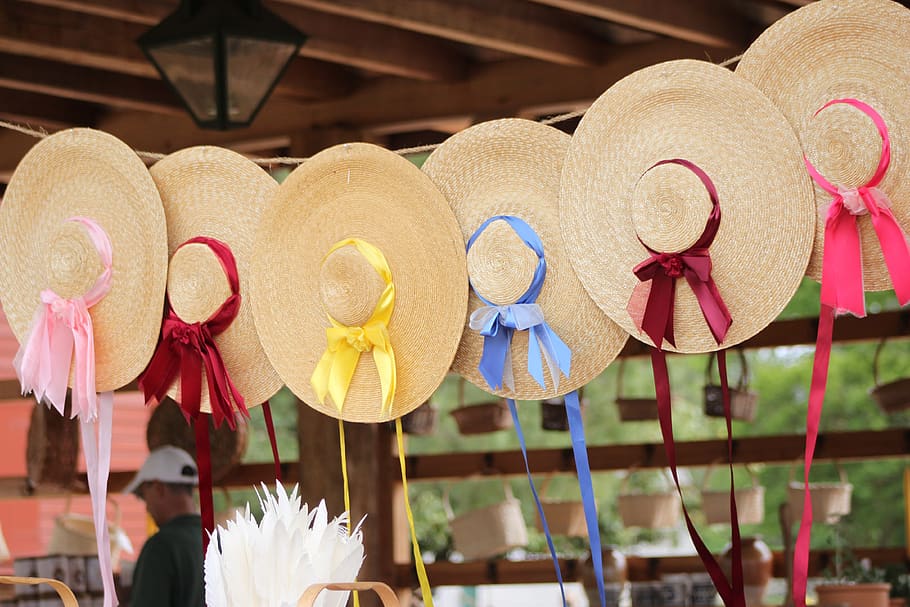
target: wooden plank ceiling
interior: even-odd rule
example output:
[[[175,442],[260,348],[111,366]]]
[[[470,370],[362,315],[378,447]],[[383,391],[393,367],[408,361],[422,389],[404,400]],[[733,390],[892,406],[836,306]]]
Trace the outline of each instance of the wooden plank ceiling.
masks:
[[[306,154],[342,141],[365,138],[394,148],[441,141],[446,135],[479,121],[506,116],[535,117],[583,108],[615,81],[640,67],[675,58],[700,58],[718,62],[742,52],[764,27],[809,0],[266,0],[266,5],[310,37],[252,127],[224,133],[198,130],[134,42],[137,37],[176,8],[177,0],[0,0],[0,118],[53,130],[73,126],[90,126],[114,133],[136,149],[163,152],[203,143],[229,146],[253,155]],[[0,183],[4,183],[34,138],[0,130]]]

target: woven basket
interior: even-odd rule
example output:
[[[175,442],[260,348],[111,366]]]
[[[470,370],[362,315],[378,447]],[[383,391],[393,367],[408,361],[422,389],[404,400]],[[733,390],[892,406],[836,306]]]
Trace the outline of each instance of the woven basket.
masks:
[[[502,484],[505,496],[505,501],[457,515],[453,513],[449,497],[448,487],[444,490],[443,503],[450,526],[455,550],[461,553],[465,560],[489,559],[505,553],[514,548],[527,546],[528,540],[527,528],[523,518],[519,501],[513,496],[510,484],[503,479]]]
[[[753,421],[756,413],[758,401],[758,395],[748,391],[748,369],[744,353],[741,348],[736,348],[738,353],[741,364],[741,373],[736,387],[729,386],[731,415],[732,419],[747,421]],[[722,386],[712,383],[711,373],[716,354],[712,352],[709,357],[706,372],[706,384],[704,388],[704,407],[705,415],[713,417],[725,417]]]
[[[587,537],[587,529],[583,505],[582,501],[560,501],[546,498],[546,495],[552,480],[552,474],[546,478],[541,488],[540,493],[541,503],[551,534],[560,536],[573,537]],[[543,532],[542,522],[538,516],[536,523],[537,529]]]
[[[541,423],[542,429],[550,431],[568,431],[569,427],[564,396],[554,398],[541,401]],[[584,388],[578,390],[580,408],[583,414],[588,401],[584,396]]]
[[[910,378],[906,377],[881,385],[879,378],[879,363],[880,353],[885,344],[886,339],[882,339],[876,349],[873,360],[873,373],[875,385],[870,391],[870,395],[885,413],[892,413],[910,408]]]
[[[501,399],[495,401],[471,405],[464,405],[464,388],[465,382],[464,378],[459,378],[458,389],[458,399],[459,407],[450,412],[457,424],[460,433],[466,435],[488,433],[513,427],[513,422],[506,402]]]
[[[381,582],[351,582],[349,583],[325,583],[315,584],[308,587],[297,603],[297,607],[312,607],[316,604],[317,598],[323,591],[336,591],[349,592],[353,591],[362,592],[373,590],[381,601],[382,607],[399,607],[400,605],[396,594],[390,587]]]
[[[195,458],[196,454],[194,429],[186,420],[178,405],[172,399],[166,398],[156,408],[149,420],[146,435],[149,451],[168,444],[179,447]],[[226,423],[215,429],[209,414],[209,424],[212,473],[212,481],[216,483],[227,475],[241,460],[246,450],[248,442],[248,428],[244,419],[238,418],[235,430],[231,430]]]
[[[759,484],[756,475],[747,465],[746,467],[751,479],[752,487],[735,489],[738,523],[743,524],[760,524],[764,518],[764,502],[765,488]],[[731,524],[730,516],[729,491],[707,490],[708,481],[715,468],[715,464],[711,463],[703,479],[701,490],[702,508],[708,524]]]
[[[637,421],[658,420],[658,407],[656,398],[629,398],[622,396],[622,392],[625,358],[620,358],[617,379],[617,389],[615,401],[619,412],[619,417],[621,421]]]
[[[813,522],[836,523],[841,517],[850,513],[851,507],[852,486],[847,480],[846,474],[837,461],[833,461],[841,482],[810,482],[809,487],[811,495]],[[787,495],[791,522],[801,520],[803,511],[804,483],[795,480],[794,475],[796,463],[790,469]]]
[[[32,493],[38,490],[63,492],[72,489],[76,477],[79,451],[79,420],[69,418],[70,402],[67,395],[65,415],[61,416],[58,412],[40,404],[36,404],[32,411],[28,433],[26,452],[27,478],[27,492]]]
[[[662,528],[671,528],[677,525],[680,513],[680,503],[678,494],[669,488],[666,492],[654,493],[626,493],[627,484],[635,469],[630,469],[623,479],[617,501],[619,513],[625,527]],[[664,472],[664,477],[672,488],[672,483]]]
[[[48,555],[87,556],[98,556],[94,522],[92,516],[71,512],[71,499],[68,497],[62,514],[55,518],[47,550]],[[111,561],[113,567],[117,568],[122,549],[132,553],[132,547],[129,539],[121,526],[121,512],[119,504],[114,499],[109,499],[107,503],[113,507],[113,516],[108,519],[108,529],[110,537]]]
[[[435,432],[438,415],[438,409],[428,401],[401,417],[402,429],[404,433],[415,435],[430,435]]]

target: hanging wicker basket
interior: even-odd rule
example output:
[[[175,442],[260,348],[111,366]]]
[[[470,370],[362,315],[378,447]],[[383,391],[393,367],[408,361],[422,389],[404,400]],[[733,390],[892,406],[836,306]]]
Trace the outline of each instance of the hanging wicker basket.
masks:
[[[879,378],[879,364],[880,354],[887,340],[882,338],[876,349],[873,360],[873,373],[875,385],[870,391],[870,395],[885,413],[893,413],[910,408],[910,377],[905,377],[882,385]]]
[[[553,477],[549,475],[544,482],[540,491],[540,500],[550,531],[552,535],[571,537],[587,537],[587,530],[583,504],[580,500],[565,501],[551,499],[546,496]],[[538,516],[536,523],[537,529],[543,532],[542,522]]]
[[[764,504],[765,488],[759,484],[756,476],[751,468],[745,466],[751,478],[751,487],[736,489],[735,494],[738,522],[742,524],[760,524],[764,519]],[[701,490],[702,508],[708,524],[731,524],[730,514],[729,491],[707,490],[708,481],[715,468],[715,463],[711,463],[703,479]]]
[[[318,596],[324,591],[335,591],[350,592],[352,591],[363,592],[371,590],[378,596],[383,607],[399,607],[400,605],[396,594],[390,587],[381,582],[352,582],[348,583],[325,583],[315,584],[308,587],[297,603],[297,607],[312,607],[316,604]]]
[[[464,392],[465,378],[459,378],[458,389],[458,399],[459,407],[450,412],[456,422],[460,433],[466,435],[487,433],[507,429],[514,425],[506,402],[502,399],[494,401],[471,405],[464,405]]]
[[[658,420],[658,406],[656,398],[629,398],[622,395],[625,358],[620,359],[617,377],[617,389],[615,401],[619,412],[619,417],[621,421],[637,421]]]
[[[65,415],[60,415],[57,411],[37,402],[33,409],[28,432],[26,449],[27,485],[26,489],[28,493],[40,492],[66,492],[72,489],[76,478],[79,452],[79,420],[69,418],[70,401],[67,395]]]
[[[438,410],[429,400],[401,418],[402,432],[413,435],[430,435],[435,432],[438,415]]]
[[[443,503],[450,526],[455,550],[461,553],[465,560],[479,560],[492,558],[505,553],[512,549],[526,546],[528,542],[527,528],[521,510],[520,503],[513,495],[510,484],[502,478],[502,485],[505,497],[504,501],[457,515],[454,514],[449,497],[449,487],[444,488]]]
[[[753,421],[756,413],[758,401],[758,394],[748,391],[748,369],[745,355],[741,348],[736,348],[741,364],[741,373],[736,387],[728,386],[730,397],[731,417],[736,420]],[[705,415],[713,417],[725,417],[722,386],[713,383],[711,375],[716,355],[713,351],[709,356],[706,372],[706,384],[704,388],[704,407]]]
[[[183,449],[195,459],[196,454],[194,429],[186,420],[178,405],[173,400],[166,398],[156,407],[149,420],[146,435],[149,451],[169,444]],[[223,423],[220,428],[215,428],[210,417],[209,424],[212,473],[212,481],[217,482],[225,477],[241,460],[246,451],[248,440],[248,428],[245,420],[238,418],[235,431]]]
[[[672,481],[667,477],[667,473],[663,470],[663,477],[668,481],[668,489],[664,492],[647,493],[627,492],[627,487],[629,480],[634,472],[634,468],[628,471],[623,479],[617,501],[619,513],[625,527],[662,528],[671,528],[677,525],[680,513],[680,504],[679,497],[672,487]]]
[[[848,482],[846,473],[835,459],[834,464],[840,478],[840,482],[810,482],[809,487],[811,495],[813,522],[835,523],[843,516],[851,512],[852,485]],[[788,503],[791,520],[796,521],[801,520],[803,511],[804,490],[805,484],[794,479],[796,463],[790,469],[788,488]]]
[[[549,431],[569,431],[569,425],[564,396],[554,398],[541,401],[541,423],[542,429]],[[578,389],[579,405],[583,414],[588,401],[584,396],[584,388]]]

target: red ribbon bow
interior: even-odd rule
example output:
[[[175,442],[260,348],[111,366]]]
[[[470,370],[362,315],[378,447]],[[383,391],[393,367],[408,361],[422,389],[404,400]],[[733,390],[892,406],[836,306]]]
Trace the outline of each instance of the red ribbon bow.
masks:
[[[652,281],[640,327],[652,340],[657,348],[661,348],[664,339],[675,347],[673,321],[677,278],[684,277],[694,292],[706,321],[717,343],[722,343],[732,322],[731,316],[711,275],[712,267],[709,250],[718,229],[721,214],[715,186],[705,172],[692,162],[682,159],[668,159],[656,163],[652,168],[665,164],[676,164],[686,167],[699,177],[709,193],[712,204],[712,210],[702,234],[692,247],[677,253],[664,253],[655,251],[643,243],[651,255],[632,270],[641,282]]]
[[[813,180],[833,197],[826,216],[823,258],[821,302],[833,308],[836,313],[849,312],[861,317],[865,316],[862,251],[857,222],[857,216],[869,212],[898,300],[902,305],[910,301],[910,254],[904,233],[890,209],[888,197],[876,187],[882,180],[890,164],[890,141],[886,124],[879,114],[869,105],[855,99],[835,99],[825,104],[817,113],[834,104],[843,103],[857,108],[873,120],[882,139],[882,151],[879,163],[871,179],[865,185],[852,189],[839,188],[823,177],[808,160],[804,159],[808,171]]]
[[[205,371],[214,424],[217,428],[225,420],[231,429],[236,428],[235,409],[246,417],[250,417],[243,398],[236,389],[226,369],[214,337],[227,329],[238,314],[241,300],[236,262],[228,246],[213,238],[195,237],[182,244],[201,243],[207,245],[218,258],[226,274],[232,293],[219,308],[203,323],[187,323],[178,316],[166,298],[161,338],[151,361],[139,383],[148,404],[160,402],[179,375],[181,383],[180,407],[188,422],[195,420],[200,412],[203,366]]]

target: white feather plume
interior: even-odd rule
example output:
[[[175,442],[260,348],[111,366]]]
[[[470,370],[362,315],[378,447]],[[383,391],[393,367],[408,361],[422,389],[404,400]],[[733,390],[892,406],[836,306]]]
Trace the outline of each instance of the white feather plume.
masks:
[[[248,505],[223,527],[219,526],[212,536],[205,559],[206,606],[211,607],[296,607],[299,598],[308,586],[315,583],[350,582],[355,580],[364,558],[361,526],[362,520],[350,534],[347,530],[348,512],[329,521],[324,500],[313,510],[301,502],[296,484],[289,496],[281,483],[276,483],[275,494],[270,493],[265,485],[257,493],[263,513],[262,519],[258,524],[251,514]],[[317,600],[314,607],[342,607],[347,601],[348,593],[323,592]]]

